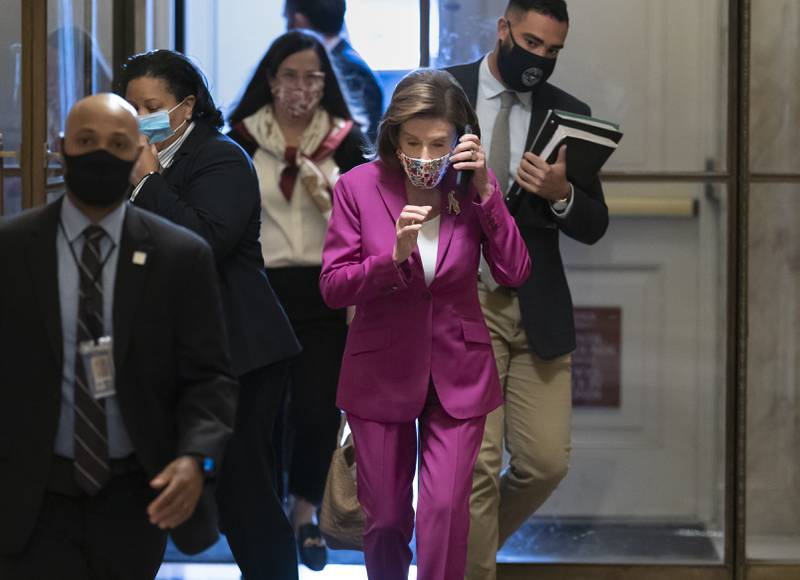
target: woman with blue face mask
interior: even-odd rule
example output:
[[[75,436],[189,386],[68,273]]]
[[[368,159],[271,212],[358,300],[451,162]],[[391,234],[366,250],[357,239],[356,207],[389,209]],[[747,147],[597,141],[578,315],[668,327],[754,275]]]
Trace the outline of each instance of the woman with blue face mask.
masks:
[[[419,463],[419,484],[416,523],[418,577],[427,580],[464,580],[473,468],[483,434],[486,415],[501,404],[502,396],[489,333],[481,312],[477,289],[479,258],[483,254],[496,281],[513,289],[525,282],[531,267],[529,255],[496,181],[486,165],[475,112],[455,79],[445,71],[421,70],[410,73],[398,85],[381,124],[377,141],[378,158],[343,175],[334,188],[333,211],[325,241],[320,286],[324,300],[333,308],[355,305],[356,313],[349,330],[339,381],[337,405],[346,412],[356,453],[357,494],[365,515],[363,546],[369,579],[405,580],[411,559],[409,544],[415,524],[411,490],[416,467]]]
[[[218,131],[223,123],[201,73],[185,56],[165,49],[133,56],[127,60],[118,80],[118,92],[138,111],[144,149],[132,174],[132,202],[196,233],[211,245],[216,261],[226,322],[226,334],[218,339],[228,343],[233,368],[241,386],[234,433],[229,442],[223,463],[216,467],[216,490],[220,516],[220,525],[246,578],[298,578],[295,538],[274,489],[274,471],[271,441],[274,421],[280,405],[290,359],[301,350],[289,322],[268,281],[259,243],[261,206],[258,179],[249,158],[239,146]],[[185,300],[192,300],[193,288],[185,288]]]

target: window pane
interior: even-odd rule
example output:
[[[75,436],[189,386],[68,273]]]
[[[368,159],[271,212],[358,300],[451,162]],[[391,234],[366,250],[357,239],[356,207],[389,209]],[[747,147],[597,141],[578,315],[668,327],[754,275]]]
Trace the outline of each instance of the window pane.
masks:
[[[748,385],[747,462],[747,554],[750,559],[800,562],[800,462],[800,394],[800,270],[800,184],[752,184],[749,206],[748,310],[747,381]]]
[[[570,472],[542,509],[503,547],[500,561],[631,562],[719,562],[723,555],[725,282],[727,196],[721,187],[679,184],[609,184],[605,188],[612,217],[608,234],[595,246],[584,246],[562,236],[562,252],[575,304],[579,347],[573,356],[573,447]]]
[[[194,0],[186,3],[186,52],[204,71],[217,106],[222,109],[226,117],[232,110],[256,67],[272,42],[286,31],[286,21],[283,15],[284,3],[258,0],[237,0],[236,10],[225,10],[226,5],[218,0]],[[397,83],[407,71],[419,65],[419,15],[418,2],[411,0],[352,0],[347,3],[345,19],[346,35],[355,49],[376,73],[383,86],[386,102]],[[393,26],[375,27],[373,22],[392,22]]]
[[[261,0],[237,0],[235,10],[231,10],[229,4],[216,0],[194,0],[186,3],[185,31],[186,35],[186,54],[196,62],[207,76],[208,83],[216,104],[222,110],[226,117],[232,110],[258,64],[273,40],[286,30],[286,21],[283,16],[283,2],[265,2]]]
[[[388,105],[395,88],[404,75],[420,65],[419,4],[418,0],[348,0],[345,21],[348,38],[355,49],[375,72],[382,86],[384,97],[384,108]],[[432,20],[436,17],[436,10],[432,10]],[[380,26],[375,26],[375,22],[386,23]]]
[[[562,236],[562,252],[575,305],[579,347],[573,355],[573,446],[569,474],[542,508],[502,548],[499,561],[714,563],[723,558],[726,301],[726,235],[727,196],[723,187],[670,183],[666,184],[607,184],[606,191],[612,219],[608,233],[596,246],[585,246]]]
[[[112,44],[111,6],[107,3],[100,3],[89,0],[48,0],[47,72],[47,141],[49,149],[47,187],[48,199],[52,199],[64,192],[63,171],[59,158],[54,154],[60,151],[60,136],[63,131],[67,115],[72,106],[83,97],[98,92],[107,92],[111,90],[113,73],[111,64]]]
[[[369,65],[376,70],[408,70],[418,67],[420,59],[419,42],[419,2],[415,0],[347,0],[346,24],[348,33],[353,45]]]
[[[3,17],[0,21],[0,54],[4,54],[0,61],[0,203],[0,214],[11,215],[19,212],[21,208],[21,178],[19,158],[21,135],[22,66],[21,53],[21,2],[16,0],[3,3]]]
[[[800,148],[800,94],[797,89],[800,83],[800,4],[796,0],[752,0],[751,66],[750,137],[751,169],[755,172],[787,172],[800,173],[800,161],[797,153]]]
[[[569,0],[570,32],[551,81],[591,105],[594,115],[620,123],[626,134],[618,150],[606,166],[607,170],[642,171],[684,171],[723,170],[725,166],[727,98],[727,0]],[[440,0],[440,47],[436,67],[474,60],[492,49],[495,43],[497,20],[508,3],[504,0]]]

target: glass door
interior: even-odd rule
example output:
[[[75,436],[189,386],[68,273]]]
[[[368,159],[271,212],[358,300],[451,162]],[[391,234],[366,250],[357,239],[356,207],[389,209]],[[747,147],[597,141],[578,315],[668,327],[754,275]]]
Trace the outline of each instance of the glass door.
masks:
[[[0,7],[4,16],[0,22],[0,215],[10,216],[55,199],[64,192],[63,171],[59,158],[60,138],[69,109],[79,99],[92,93],[111,90],[113,73],[111,62],[113,31],[113,2],[97,0],[53,0],[30,2],[18,0],[1,0]]]
[[[61,139],[67,114],[76,101],[83,97],[94,93],[111,91],[113,74],[112,64],[113,38],[113,3],[108,1],[88,0],[49,0],[47,16],[46,62],[47,103],[46,144],[47,162],[46,189],[48,202],[64,193],[63,168],[59,156]]]
[[[22,170],[20,164],[21,159],[23,83],[22,19],[23,15],[22,0],[4,0],[0,5],[4,15],[0,22],[0,76],[0,216],[18,213],[22,206]]]
[[[595,116],[620,123],[626,135],[604,170],[603,182],[611,221],[605,237],[590,247],[561,235],[561,251],[574,301],[579,346],[573,355],[573,397],[572,448],[569,473],[546,503],[499,551],[500,578],[610,578],[609,568],[631,570],[631,578],[729,577],[729,497],[727,424],[730,380],[728,365],[729,220],[736,214],[730,189],[729,137],[729,91],[730,25],[728,0],[569,0],[570,31],[551,82],[589,104]],[[506,7],[506,1],[464,0],[460,2],[439,1],[439,47],[432,54],[435,67],[476,60],[495,47],[497,19]]]

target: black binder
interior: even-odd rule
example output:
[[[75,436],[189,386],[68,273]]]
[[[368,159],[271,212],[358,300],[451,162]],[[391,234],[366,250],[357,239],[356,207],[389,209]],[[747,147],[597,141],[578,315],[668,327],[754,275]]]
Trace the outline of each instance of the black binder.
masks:
[[[616,148],[623,135],[618,125],[599,119],[555,109],[550,109],[547,114],[539,130],[530,147],[529,151],[551,163],[555,163],[561,146],[567,144],[567,177],[570,182],[580,185],[590,183],[595,177]],[[506,198],[510,210],[514,213],[524,190],[515,183]]]

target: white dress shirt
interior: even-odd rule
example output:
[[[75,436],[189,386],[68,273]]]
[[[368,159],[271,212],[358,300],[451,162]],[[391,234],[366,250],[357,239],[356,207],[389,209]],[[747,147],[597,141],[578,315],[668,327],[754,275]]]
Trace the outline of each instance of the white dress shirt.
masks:
[[[422,261],[426,285],[430,286],[434,278],[438,253],[440,221],[440,216],[435,217],[422,223],[422,226],[418,234],[417,243],[418,248]]]
[[[296,181],[291,200],[287,201],[279,187],[280,175],[285,163],[274,157],[262,148],[258,148],[253,157],[254,166],[258,176],[261,194],[261,243],[263,257],[267,268],[274,268],[296,266],[319,266],[322,262],[322,249],[330,215],[330,211],[323,214],[314,203],[299,179]],[[339,170],[334,158],[330,156],[316,164],[330,184],[334,184],[338,180]]]
[[[495,120],[500,111],[501,102],[500,94],[508,89],[493,76],[490,69],[488,55],[480,62],[478,94],[476,101],[476,111],[482,132],[482,144],[488,160],[490,156],[491,140]],[[517,102],[512,105],[509,115],[510,141],[510,150],[509,183],[500,185],[503,191],[507,191],[513,185],[518,168],[524,152],[532,113],[532,92],[516,92]],[[570,196],[569,204],[563,209],[557,210],[550,204],[554,213],[560,217],[566,216],[571,208],[574,196]]]
[[[162,169],[166,169],[171,166],[175,155],[187,138],[195,126],[195,122],[193,120],[181,137],[164,149],[158,152],[158,161]],[[130,197],[130,201],[133,202],[143,186],[145,182],[151,175],[147,175],[136,185]]]
[[[62,370],[61,403],[54,447],[54,452],[63,457],[74,458],[74,390],[76,353],[78,349],[78,317],[80,277],[75,257],[79,260],[83,250],[84,240],[83,231],[92,223],[71,201],[65,194],[62,204],[56,242],[56,249],[58,264],[58,286],[61,318],[63,363]],[[106,260],[102,270],[103,323],[105,335],[113,337],[113,302],[119,252],[126,208],[124,203],[97,223],[106,233],[100,243],[101,254]],[[105,398],[105,408],[109,456],[113,458],[122,458],[132,453],[134,449],[123,421],[116,396]]]

